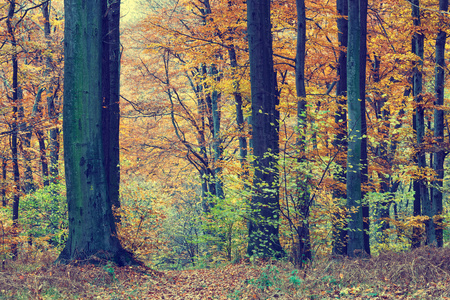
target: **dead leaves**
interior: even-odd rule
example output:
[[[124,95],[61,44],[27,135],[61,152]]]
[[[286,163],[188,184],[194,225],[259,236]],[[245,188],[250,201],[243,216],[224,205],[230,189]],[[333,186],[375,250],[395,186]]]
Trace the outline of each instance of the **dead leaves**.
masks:
[[[0,299],[184,299],[309,299],[450,299],[450,249],[421,248],[410,253],[386,253],[370,259],[351,260],[346,258],[317,260],[302,270],[296,270],[288,262],[262,262],[244,263],[204,269],[168,271],[160,272],[141,266],[116,267],[110,264],[102,266],[86,265],[80,266],[66,265],[55,265],[49,259],[45,263],[37,261],[8,262],[0,274]]]

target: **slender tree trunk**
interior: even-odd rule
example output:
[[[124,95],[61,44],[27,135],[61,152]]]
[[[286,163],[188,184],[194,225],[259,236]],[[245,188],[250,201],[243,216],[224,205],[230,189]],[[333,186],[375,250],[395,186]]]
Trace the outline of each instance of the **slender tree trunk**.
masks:
[[[311,248],[309,222],[310,204],[309,178],[305,166],[306,160],[307,109],[305,81],[305,67],[306,45],[306,9],[304,0],[296,0],[297,14],[297,38],[295,68],[296,91],[297,97],[297,114],[298,134],[296,143],[298,154],[297,160],[298,166],[296,182],[297,186],[295,196],[296,205],[295,206],[298,219],[296,223],[297,239],[294,252],[295,253],[294,262],[297,267],[301,268],[304,262],[311,259]]]
[[[220,125],[221,119],[219,103],[220,95],[215,89],[211,94],[212,104],[212,112],[214,129],[213,136],[214,162],[214,181],[215,185],[216,195],[219,199],[223,199],[225,197],[223,189],[223,183],[221,175],[222,169],[220,165],[222,160],[222,151],[223,153],[222,144],[222,139],[220,131]],[[218,71],[213,71],[212,74],[214,76]],[[215,69],[215,66],[210,67]]]
[[[418,148],[419,149],[423,142],[425,131],[424,109],[422,101],[422,75],[424,48],[424,35],[418,31],[413,35],[412,42],[412,52],[417,56],[417,60],[413,70],[413,94],[416,104],[416,108],[413,123],[414,130],[416,131],[416,140]],[[415,179],[413,185],[415,194],[414,199],[414,215],[418,216],[422,214],[429,215],[431,212],[431,207],[425,182],[423,178]],[[413,23],[415,27],[419,27],[421,25],[420,14],[420,0],[412,0],[412,13]],[[427,167],[425,153],[420,151],[416,154],[415,160],[420,170]],[[420,246],[420,228],[414,228],[412,247],[415,248]],[[427,241],[429,237],[427,233],[431,233],[432,229],[432,222],[427,221],[425,225],[427,234]]]
[[[385,107],[386,101],[386,97],[375,91],[375,95],[373,100],[375,107],[375,112],[376,118],[379,123],[379,131],[382,139],[375,149],[375,155],[384,163],[381,165],[390,166],[388,151],[389,147],[387,141],[389,137],[389,108]],[[385,233],[389,226],[388,217],[389,219],[389,210],[391,202],[389,195],[387,198],[375,204],[375,214],[377,218],[376,225],[378,235],[376,237],[378,243],[384,243],[386,237]],[[378,176],[381,180],[380,187],[380,192],[386,194],[390,192],[390,178],[384,175],[388,174],[388,170],[382,170]],[[376,84],[380,82],[380,60],[378,56],[374,54],[372,65],[372,72],[373,82]]]
[[[446,32],[441,29],[438,33],[436,38],[435,55],[436,59],[435,80],[435,91],[436,99],[435,104],[437,107],[434,112],[434,136],[438,145],[444,142],[444,110],[439,108],[439,107],[444,105],[445,68],[445,54]],[[444,176],[444,161],[446,154],[444,150],[440,149],[434,153],[433,168],[437,175],[437,177],[433,184],[432,194],[433,214],[436,217],[435,224],[436,246],[443,247],[443,229],[442,218],[441,216],[443,212],[443,196],[442,191]],[[439,0],[439,9],[445,13],[448,9],[448,0]],[[440,26],[445,26],[442,21]]]
[[[28,122],[24,120],[24,114],[22,106],[20,114],[22,120],[21,122],[23,127],[21,131],[26,133],[23,136],[22,143],[25,145],[22,147],[22,151],[25,163],[24,180],[24,191],[26,195],[32,192],[36,189],[36,185],[34,183],[32,168],[32,159],[31,154],[28,150],[31,146],[31,142],[33,131],[38,131],[39,129],[34,126],[37,117],[40,112],[40,104],[42,92],[44,91],[44,88],[39,88],[38,92],[37,92],[33,106],[32,111],[28,119]],[[45,154],[45,148],[44,150],[44,156]],[[44,168],[42,172],[45,172]],[[44,179],[45,182],[45,176]]]
[[[338,35],[338,39],[340,47],[338,62],[337,73],[339,79],[337,83],[336,92],[338,107],[335,117],[335,122],[337,129],[337,133],[334,139],[333,144],[337,151],[336,162],[340,167],[338,171],[334,174],[335,180],[339,183],[333,192],[334,197],[339,201],[341,199],[346,199],[346,192],[345,188],[346,182],[346,159],[344,155],[347,153],[347,112],[346,108],[347,104],[347,56],[348,34],[348,4],[347,0],[337,0],[336,4],[338,13],[341,16],[337,19]],[[347,241],[348,237],[346,215],[345,209],[338,203],[338,209],[333,216],[333,254],[347,255]]]
[[[360,45],[360,72],[359,70],[360,78],[359,84],[360,84],[359,92],[360,92],[359,100],[361,107],[360,114],[361,112],[361,168],[362,204],[363,224],[364,246],[364,251],[370,256],[370,219],[369,204],[364,201],[365,194],[364,187],[368,182],[368,170],[367,147],[367,132],[366,109],[366,71],[367,49],[367,44],[366,40],[367,32],[367,12],[368,0],[360,0],[360,13],[359,11],[361,32]]]
[[[273,66],[271,26],[270,17],[270,0],[247,0],[247,13],[248,39],[250,62],[250,71],[252,106],[252,116],[251,120],[254,163],[253,192],[250,209],[250,220],[248,225],[249,235],[248,247],[247,251],[250,256],[269,257],[279,257],[284,254],[279,239],[279,181],[277,168],[278,150],[278,114],[276,110],[277,99],[275,78]]]
[[[40,157],[41,166],[43,181],[43,186],[48,186],[50,182],[49,179],[48,161],[47,159],[46,150],[45,137],[44,133],[41,129],[37,129],[36,132],[37,140],[38,138]]]
[[[31,130],[31,128],[26,128],[19,125],[19,131],[26,133],[22,136],[20,144],[20,152],[22,153],[23,163],[23,184],[22,188],[24,194],[29,194],[36,190],[36,188],[33,177],[32,162],[32,155],[28,149],[32,146],[31,145],[32,131],[27,132],[27,130]],[[19,119],[21,124],[24,124],[24,117],[20,115]]]
[[[13,107],[13,116],[11,140],[11,146],[12,162],[14,183],[15,183],[13,195],[13,207],[12,216],[14,231],[18,230],[19,208],[20,194],[21,192],[20,177],[18,159],[18,132],[19,128],[18,123],[19,91],[18,78],[18,56],[16,52],[17,43],[14,30],[15,26],[11,23],[14,16],[16,3],[15,0],[11,0],[6,21],[10,42],[13,49],[11,58],[12,64],[12,88],[13,90],[11,99]],[[14,259],[17,258],[18,251],[16,242],[13,242],[11,246],[12,255]],[[13,235],[18,235],[15,231]]]
[[[6,207],[8,203],[7,201],[6,192],[6,188],[7,170],[7,160],[6,158],[2,158],[2,187],[1,191],[2,197],[2,203],[3,207]]]
[[[48,116],[53,125],[49,132],[48,146],[50,159],[50,171],[47,177],[50,176],[50,181],[55,184],[59,175],[58,161],[59,159],[59,147],[60,149],[59,140],[58,115],[59,115],[56,103],[58,87],[52,79],[49,84],[47,91],[50,96],[47,97],[47,106]],[[51,41],[50,8],[50,1],[47,1],[41,8],[44,19],[44,32],[48,47],[51,48]],[[52,60],[50,56],[46,56],[46,69],[45,73],[49,74],[52,67]],[[42,163],[43,167],[44,169],[44,163]],[[47,180],[44,182],[44,186]]]
[[[238,81],[234,81],[233,86],[234,84],[234,90],[233,95],[235,100],[236,110],[236,121],[238,129],[239,135],[238,139],[239,141],[239,149],[240,153],[239,157],[241,164],[242,169],[245,170],[245,164],[247,156],[247,139],[245,136],[245,123],[243,109],[243,102],[242,95],[239,90],[239,85]],[[228,50],[230,61],[230,65],[234,71],[238,66],[236,54],[234,47],[230,47]]]

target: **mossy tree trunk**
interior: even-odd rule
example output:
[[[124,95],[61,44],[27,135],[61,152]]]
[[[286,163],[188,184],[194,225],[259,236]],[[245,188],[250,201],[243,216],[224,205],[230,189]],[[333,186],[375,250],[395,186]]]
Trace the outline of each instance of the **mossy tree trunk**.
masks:
[[[113,261],[121,265],[133,263],[132,255],[123,249],[116,235],[115,219],[113,215],[112,206],[118,204],[118,174],[109,174],[118,172],[118,112],[118,65],[119,59],[116,45],[119,41],[114,31],[118,31],[118,20],[112,23],[111,18],[119,18],[119,2],[103,0],[80,1],[74,0],[65,0],[65,63],[63,124],[64,136],[64,154],[69,216],[69,235],[67,243],[59,258],[61,262],[89,259],[94,256]]]

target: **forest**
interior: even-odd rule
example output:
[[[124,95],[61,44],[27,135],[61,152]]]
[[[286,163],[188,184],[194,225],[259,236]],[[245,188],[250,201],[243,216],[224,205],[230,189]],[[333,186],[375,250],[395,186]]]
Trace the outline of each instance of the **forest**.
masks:
[[[450,191],[447,155],[450,151],[448,72],[450,20],[447,0],[122,0],[0,0],[0,260],[0,299],[224,299],[450,299],[450,230]]]

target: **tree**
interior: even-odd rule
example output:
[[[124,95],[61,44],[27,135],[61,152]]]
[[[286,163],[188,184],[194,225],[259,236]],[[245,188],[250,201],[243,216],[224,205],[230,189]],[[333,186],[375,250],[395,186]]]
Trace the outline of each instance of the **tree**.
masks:
[[[444,104],[445,66],[445,55],[446,33],[442,28],[440,28],[436,38],[435,55],[436,60],[435,77],[435,93],[436,99],[435,104],[437,107],[434,112],[434,136],[439,145],[444,142],[444,112],[441,108]],[[443,247],[443,236],[442,219],[440,216],[443,211],[443,195],[441,190],[443,185],[444,175],[444,161],[446,153],[440,146],[438,150],[434,153],[433,168],[437,175],[437,177],[432,190],[432,204],[434,208],[433,215],[438,218],[435,222],[435,230],[436,242],[438,247]],[[439,0],[439,9],[445,13],[448,9],[448,0]]]
[[[6,21],[8,34],[13,51],[11,56],[12,68],[12,96],[10,99],[13,106],[13,116],[11,140],[11,149],[13,169],[13,174],[15,186],[14,191],[13,210],[12,215],[13,225],[16,229],[18,227],[20,192],[20,178],[18,158],[18,132],[19,128],[18,123],[18,111],[20,91],[18,76],[19,67],[18,62],[18,55],[16,50],[17,42],[15,35],[15,25],[13,25],[13,18],[15,13],[16,3],[14,0],[10,2]],[[12,244],[12,251],[13,257],[17,257],[17,244]]]
[[[47,106],[48,116],[54,126],[49,131],[49,137],[48,148],[50,156],[50,168],[49,173],[51,182],[56,183],[59,174],[58,163],[60,143],[59,140],[59,135],[60,128],[57,126],[58,122],[58,112],[57,95],[59,88],[59,80],[56,80],[52,75],[48,88],[49,95],[47,98]],[[52,41],[50,21],[50,3],[46,2],[41,8],[44,19],[44,33],[48,48],[52,45]],[[46,56],[46,73],[48,74],[52,68],[53,60],[50,56]],[[38,135],[42,135],[39,132]],[[41,145],[41,139],[39,141]]]
[[[412,53],[416,55],[416,59],[413,70],[412,87],[413,95],[416,107],[413,117],[413,128],[416,132],[416,141],[418,150],[423,143],[425,132],[425,107],[424,107],[422,91],[423,85],[423,74],[424,42],[424,35],[420,30],[419,26],[421,25],[420,8],[420,0],[414,0],[411,2],[412,8],[412,13],[413,23],[415,30],[412,40]],[[423,213],[431,213],[431,207],[429,204],[429,197],[428,190],[426,186],[425,179],[418,174],[413,183],[414,193],[414,216],[419,216]],[[424,170],[427,166],[425,152],[419,150],[415,158],[415,162],[420,170]],[[420,229],[416,227],[414,230],[414,234],[412,242],[412,248],[416,248],[420,246]],[[427,233],[431,232],[432,221],[426,221],[426,229]]]
[[[276,89],[276,77],[273,69],[272,42],[270,14],[270,0],[247,0],[248,43],[250,60],[251,102],[252,114],[251,118],[252,136],[252,147],[254,159],[253,193],[250,206],[251,214],[248,226],[249,233],[248,254],[264,257],[280,257],[283,252],[279,239],[279,181],[277,168],[278,150],[278,126],[279,118],[276,108],[278,100]]]
[[[367,131],[366,108],[366,79],[367,41],[367,12],[368,0],[361,0],[360,3],[359,13],[360,31],[360,46],[359,53],[360,57],[359,84],[360,85],[359,92],[359,100],[361,108],[360,110],[361,126],[361,171],[362,199],[363,228],[364,250],[370,256],[370,238],[369,234],[370,226],[369,215],[370,215],[368,202],[367,204],[364,200],[365,196],[365,190],[364,186],[367,186],[368,182],[368,164],[367,141]]]
[[[296,0],[297,14],[297,44],[295,66],[296,92],[298,99],[297,107],[298,129],[297,146],[298,155],[297,160],[298,164],[297,187],[295,195],[296,201],[296,209],[299,213],[299,225],[295,226],[298,241],[296,241],[294,259],[296,266],[301,267],[304,262],[311,259],[311,249],[309,219],[311,200],[309,181],[309,177],[306,170],[306,160],[307,114],[307,106],[305,80],[306,33],[306,9],[304,0]]]
[[[105,259],[112,260],[122,265],[133,262],[132,255],[123,249],[116,235],[116,229],[112,206],[118,202],[118,155],[115,154],[118,149],[118,82],[119,70],[118,35],[119,1],[96,0],[83,2],[72,0],[65,0],[65,63],[63,124],[64,136],[64,154],[69,216],[69,235],[67,243],[58,260],[63,262],[88,258],[95,255]]]
[[[367,2],[364,0],[348,0],[348,40],[347,63],[348,123],[348,143],[347,166],[347,209],[349,210],[348,233],[348,243],[347,254],[352,257],[363,255],[366,250],[364,243],[363,217],[362,198],[363,198],[361,186],[364,175],[363,168],[364,156],[366,155],[363,140],[363,126],[365,126],[365,106],[362,97],[362,91],[364,90],[365,74],[362,70],[361,65],[365,63],[365,47],[361,45],[365,44],[365,25],[363,24],[366,16],[364,13]]]
[[[335,123],[337,128],[337,132],[333,144],[337,151],[336,158],[336,162],[339,167],[335,175],[334,175],[339,184],[334,190],[334,196],[338,199],[346,199],[346,194],[345,189],[341,185],[346,185],[346,159],[344,156],[347,152],[347,111],[345,108],[347,104],[347,52],[346,50],[348,42],[348,4],[347,0],[336,0],[336,6],[339,17],[337,20],[339,46],[340,47],[337,70],[338,79],[336,91],[336,95],[338,98],[338,107],[335,116]],[[334,213],[333,247],[333,253],[343,255],[347,253],[347,234],[345,216],[341,211],[341,206],[339,203],[338,211]]]

